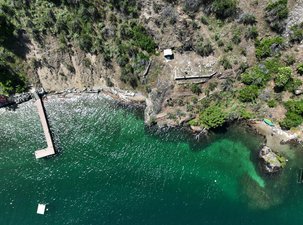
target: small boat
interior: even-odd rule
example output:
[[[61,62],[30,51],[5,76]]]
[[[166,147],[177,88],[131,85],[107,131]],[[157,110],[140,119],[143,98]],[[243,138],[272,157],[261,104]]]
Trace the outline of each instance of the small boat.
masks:
[[[268,125],[270,126],[274,126],[274,125],[271,120],[267,119],[262,120]]]

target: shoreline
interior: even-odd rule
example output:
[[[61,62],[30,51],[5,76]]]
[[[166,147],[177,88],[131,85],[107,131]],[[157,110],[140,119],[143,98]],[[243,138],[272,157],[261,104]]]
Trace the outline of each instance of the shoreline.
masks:
[[[81,90],[75,89],[68,89],[63,91],[57,92],[43,92],[42,97],[47,99],[48,96],[57,96],[60,98],[67,98],[70,96],[77,96],[94,94],[101,95],[112,100],[117,101],[117,103],[124,105],[128,105],[142,107],[146,110],[148,98],[141,93],[137,92],[126,91],[118,88],[112,87],[104,87],[96,89],[85,89]],[[278,152],[283,152],[286,144],[298,144],[302,146],[303,140],[302,135],[296,133],[291,131],[283,131],[280,127],[276,126],[271,127],[263,122],[262,120],[249,120],[244,122],[259,135],[265,138],[265,144],[272,149],[276,150]],[[209,130],[201,129],[192,129],[194,127],[182,125],[176,126],[167,126],[176,128],[179,127],[184,128],[188,128],[193,135],[198,136],[207,134]],[[26,101],[15,103],[11,103],[17,105],[18,105],[31,100],[27,98]],[[148,126],[152,126],[156,125],[159,129],[164,128],[155,124],[151,124]],[[11,106],[5,106],[1,108],[8,108]],[[28,93],[23,93],[23,95],[28,95]],[[144,122],[146,123],[146,118],[144,118]],[[231,122],[232,125],[236,122]]]
[[[272,149],[277,152],[281,152],[283,153],[287,149],[287,145],[298,145],[302,146],[302,137],[298,134],[291,131],[286,131],[277,126],[276,125],[272,127],[268,125],[262,120],[251,120],[247,121],[248,126],[252,129],[256,131],[256,133],[264,137],[265,139],[265,144]]]
[[[104,87],[96,89],[85,89],[81,90],[75,89],[67,89],[59,92],[55,91],[45,92],[44,89],[40,90],[39,94],[42,98],[46,98],[46,100],[48,96],[57,96],[61,98],[69,97],[70,96],[91,95],[98,94],[102,95],[106,98],[110,98],[123,104],[139,105],[144,106],[146,105],[146,98],[141,92],[136,92],[126,91],[118,88]],[[12,106],[16,106],[29,101],[32,100],[31,92],[25,92],[23,93],[17,94],[9,97],[10,101],[5,105],[1,106],[0,108],[8,108]]]

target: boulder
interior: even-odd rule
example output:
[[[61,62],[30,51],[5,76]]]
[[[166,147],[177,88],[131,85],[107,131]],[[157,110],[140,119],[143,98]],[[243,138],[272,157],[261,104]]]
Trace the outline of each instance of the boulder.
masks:
[[[298,89],[296,90],[295,91],[295,95],[301,95],[303,92],[303,90],[302,89]]]
[[[267,146],[263,146],[260,151],[259,153],[259,157],[262,161],[262,165],[265,172],[270,174],[273,173],[279,172],[281,169],[285,167],[286,163],[286,159],[278,154],[274,152]]]

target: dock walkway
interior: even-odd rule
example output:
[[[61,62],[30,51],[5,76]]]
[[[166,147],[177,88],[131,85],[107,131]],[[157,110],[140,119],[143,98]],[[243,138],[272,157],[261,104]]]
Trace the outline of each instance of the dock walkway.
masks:
[[[44,133],[46,139],[47,147],[47,148],[35,151],[35,155],[36,159],[42,158],[48,156],[53,155],[56,153],[54,147],[53,140],[50,131],[46,116],[42,101],[40,97],[39,97],[37,93],[33,93],[35,98],[36,99],[35,104],[37,108],[40,119]]]

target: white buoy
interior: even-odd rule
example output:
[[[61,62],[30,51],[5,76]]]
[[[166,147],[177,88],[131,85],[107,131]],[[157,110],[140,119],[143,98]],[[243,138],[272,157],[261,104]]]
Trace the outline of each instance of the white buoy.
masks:
[[[37,213],[38,214],[44,215],[46,209],[46,205],[44,204],[38,204]]]

